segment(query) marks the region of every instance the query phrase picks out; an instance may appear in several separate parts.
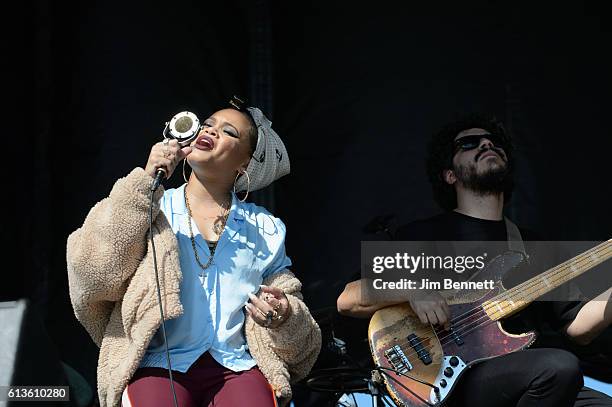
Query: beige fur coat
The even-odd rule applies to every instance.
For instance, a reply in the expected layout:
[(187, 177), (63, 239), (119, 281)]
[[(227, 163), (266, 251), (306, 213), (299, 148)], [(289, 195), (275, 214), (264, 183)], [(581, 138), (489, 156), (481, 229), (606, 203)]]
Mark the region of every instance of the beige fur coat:
[[(120, 405), (122, 393), (138, 366), (151, 339), (161, 323), (153, 265), (153, 258), (148, 235), (149, 188), (152, 179), (140, 168), (136, 168), (128, 176), (117, 181), (108, 197), (96, 204), (89, 213), (82, 227), (69, 236), (67, 244), (67, 259), (70, 295), (75, 314), (100, 349), (97, 373), (99, 398), (102, 407)], [(262, 328), (247, 317), (245, 329), (248, 347), (259, 368), (273, 387), (282, 405), (287, 404), (292, 395), (290, 384), (305, 377), (313, 366), (321, 347), (321, 336), (319, 328), (302, 299), (300, 282), (289, 270), (269, 276), (263, 283), (281, 288), (289, 300), (292, 312), (282, 325), (274, 329)], [(163, 192), (162, 187), (154, 195), (154, 235), (165, 320), (178, 317), (183, 311), (179, 296), (179, 285), (182, 277), (178, 257), (178, 243), (169, 223), (158, 204)]]

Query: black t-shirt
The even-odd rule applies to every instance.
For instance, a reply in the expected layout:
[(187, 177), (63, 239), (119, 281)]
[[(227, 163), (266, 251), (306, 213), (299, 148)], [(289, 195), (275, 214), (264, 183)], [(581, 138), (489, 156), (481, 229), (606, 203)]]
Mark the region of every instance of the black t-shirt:
[[(400, 227), (395, 234), (395, 240), (416, 241), (507, 241), (507, 234), (505, 220), (487, 220), (473, 217), (453, 211), (437, 215), (427, 219), (415, 221)], [(524, 241), (535, 240), (541, 240), (535, 233), (523, 228), (519, 228)]]
[[(480, 219), (451, 211), (423, 220), (412, 222), (397, 229), (394, 240), (403, 241), (507, 241), (506, 225), (504, 220), (497, 221)], [(504, 326), (507, 330), (518, 333), (533, 329), (539, 330), (546, 329), (559, 330), (574, 319), (584, 303), (583, 301), (536, 301), (520, 312), (504, 321)], [(542, 240), (536, 233), (523, 228), (519, 228), (523, 242)], [(580, 296), (575, 286), (570, 283), (560, 288), (565, 291), (564, 298), (574, 298)], [(530, 252), (528, 245), (526, 251)]]

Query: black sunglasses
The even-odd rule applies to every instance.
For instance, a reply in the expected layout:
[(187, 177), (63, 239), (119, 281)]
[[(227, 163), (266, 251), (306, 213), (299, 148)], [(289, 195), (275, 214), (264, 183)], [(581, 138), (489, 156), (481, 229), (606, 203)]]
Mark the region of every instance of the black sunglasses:
[(494, 147), (503, 149), (505, 148), (505, 144), (502, 138), (494, 134), (481, 134), (479, 135), (470, 135), (459, 138), (454, 141), (454, 150), (455, 154), (458, 150), (468, 151), (477, 148), (478, 148), (483, 137), (489, 140), (493, 143)]

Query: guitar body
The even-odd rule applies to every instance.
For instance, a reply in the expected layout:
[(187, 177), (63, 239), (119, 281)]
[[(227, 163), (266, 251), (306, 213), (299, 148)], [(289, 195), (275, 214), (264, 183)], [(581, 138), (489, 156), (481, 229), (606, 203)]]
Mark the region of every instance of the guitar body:
[[(457, 319), (447, 331), (442, 328), (435, 329), (429, 324), (423, 324), (415, 314), (407, 303), (387, 307), (377, 311), (371, 318), (368, 335), (371, 352), (376, 365), (404, 373), (398, 374), (388, 369), (383, 375), (389, 393), (399, 406), (418, 407), (425, 406), (425, 400), (429, 403), (444, 403), (467, 368), (481, 361), (523, 349), (532, 344), (536, 337), (534, 331), (516, 336), (504, 331), (500, 323), (491, 319), (483, 309), (482, 304), (502, 292), (503, 288), (500, 281), (495, 289), (487, 292), (472, 292), (472, 298), (458, 292), (451, 293), (447, 299), (452, 319)], [(523, 259), (521, 254), (511, 253), (494, 260), (483, 270), (489, 278), (499, 281), (508, 268), (515, 268)], [(432, 384), (438, 388), (437, 392), (430, 386), (417, 382), (410, 377)]]

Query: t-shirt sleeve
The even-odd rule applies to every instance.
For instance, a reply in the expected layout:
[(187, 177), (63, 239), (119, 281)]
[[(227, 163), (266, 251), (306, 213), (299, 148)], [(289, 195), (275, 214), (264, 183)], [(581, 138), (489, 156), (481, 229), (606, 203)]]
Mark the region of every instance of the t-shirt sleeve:
[(554, 301), (544, 301), (550, 316), (549, 320), (547, 321), (553, 330), (559, 330), (575, 319), (582, 306), (584, 306), (588, 300), (581, 291), (576, 284), (571, 281), (556, 289), (556, 293), (553, 297), (560, 300)]
[(547, 303), (550, 310), (551, 319), (550, 324), (551, 328), (555, 330), (559, 330), (574, 320), (580, 310), (585, 304), (586, 300), (581, 301), (552, 301)]

